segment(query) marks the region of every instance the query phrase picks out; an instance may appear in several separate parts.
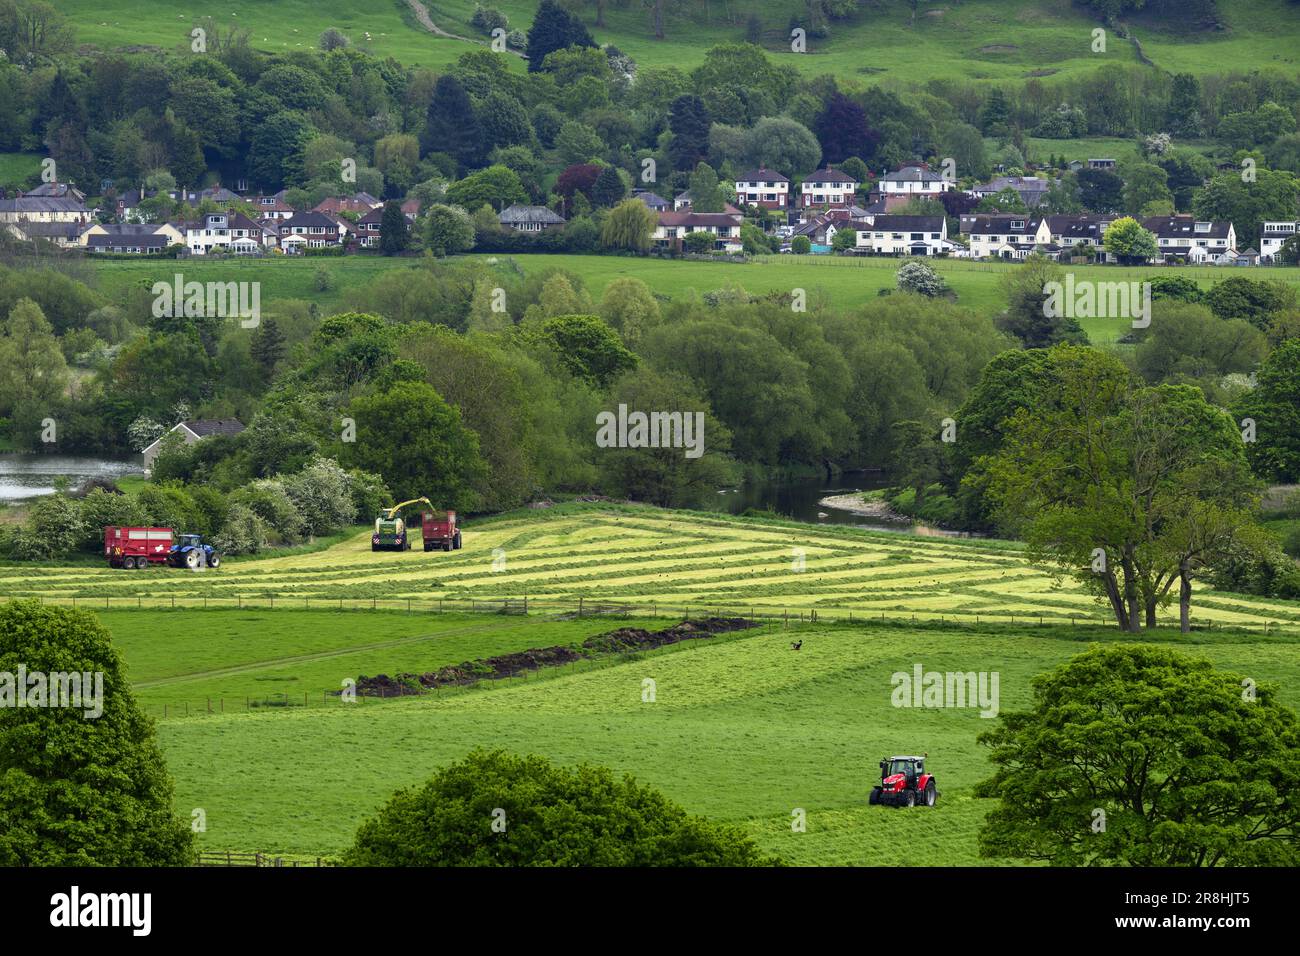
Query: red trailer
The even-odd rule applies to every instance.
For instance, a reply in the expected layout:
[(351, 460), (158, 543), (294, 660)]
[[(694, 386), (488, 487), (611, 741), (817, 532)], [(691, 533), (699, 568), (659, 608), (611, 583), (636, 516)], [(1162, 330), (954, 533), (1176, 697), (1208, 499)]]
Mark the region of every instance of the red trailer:
[(427, 512), (422, 512), (422, 535), (426, 552), (438, 549), (445, 551), (461, 548), (461, 534), (457, 524), (457, 517), (455, 511), (439, 512)]
[(172, 528), (125, 527), (109, 526), (104, 528), (104, 552), (111, 567), (131, 569), (147, 567), (150, 562), (161, 564), (166, 563), (173, 541)]

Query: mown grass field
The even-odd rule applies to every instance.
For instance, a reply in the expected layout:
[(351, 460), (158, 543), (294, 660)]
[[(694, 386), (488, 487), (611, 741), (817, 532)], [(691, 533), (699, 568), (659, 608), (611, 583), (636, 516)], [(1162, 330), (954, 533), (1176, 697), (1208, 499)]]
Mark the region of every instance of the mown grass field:
[[(977, 832), (992, 802), (974, 798), (972, 787), (991, 772), (977, 735), (991, 724), (973, 708), (894, 708), (892, 675), (914, 669), (998, 673), (1000, 711), (1027, 706), (1033, 677), (1098, 641), (1122, 640), (1087, 595), (1028, 566), (1019, 547), (1009, 542), (941, 538), (603, 504), (573, 504), (506, 515), (467, 524), (461, 552), (371, 553), (366, 533), (315, 552), (228, 561), (217, 571), (118, 571), (101, 567), (0, 568), (0, 594), (76, 604), (100, 614), (121, 649), (140, 704), (156, 719), (182, 817), (204, 810), (203, 848), (330, 856), (347, 847), (359, 822), (399, 787), (415, 784), (476, 746), (540, 753), (565, 764), (589, 761), (634, 774), (696, 812), (744, 826), (766, 850), (796, 864), (979, 864)], [(759, 629), (413, 697), (348, 703), (331, 695), (347, 678), (413, 672), (533, 647), (566, 644), (627, 624), (653, 628), (718, 609), (752, 613), (767, 616)], [(1166, 626), (1142, 638), (1170, 643), (1246, 676), (1278, 684), (1287, 703), (1300, 704), (1300, 605), (1197, 590), (1195, 620), (1229, 626), (1182, 635)], [(935, 810), (893, 811), (864, 803), (882, 755), (928, 752), (943, 795)], [(438, 603), (529, 596), (529, 615), (438, 612)], [(587, 611), (639, 604), (644, 614), (609, 613), (575, 618), (569, 613), (580, 596)], [(807, 813), (807, 833), (791, 830), (792, 812)], [(641, 699), (645, 679), (655, 681), (654, 701)]]
[[(197, 807), (207, 814), (200, 847), (330, 856), (348, 845), (359, 822), (399, 787), (414, 785), (476, 746), (539, 753), (566, 765), (586, 761), (633, 773), (697, 813), (743, 825), (767, 851), (804, 865), (970, 865), (985, 862), (978, 857), (976, 834), (993, 801), (974, 798), (971, 788), (992, 769), (975, 737), (992, 724), (975, 709), (911, 709), (892, 706), (893, 673), (913, 670), (998, 672), (1000, 710), (1027, 706), (1033, 676), (1084, 650), (1089, 640), (1118, 640), (1117, 632), (1095, 628), (778, 625), (589, 666), (581, 665), (415, 698), (172, 718), (159, 723), (160, 741), (176, 786), (176, 810), (187, 819)], [(1282, 686), (1283, 699), (1295, 707), (1300, 667), (1294, 638), (1214, 634), (1174, 639), (1228, 669)], [(440, 618), (448, 634), (393, 651), (393, 660), (422, 653), (430, 667), (456, 656), (450, 648), (463, 646), (477, 656), (520, 644), (538, 646), (562, 637), (556, 622), (477, 615), (477, 621)], [(223, 649), (236, 624), (244, 643), (283, 653), (322, 627), (313, 612), (167, 612)], [(865, 800), (883, 755), (926, 751), (942, 791), (937, 808), (907, 811), (868, 807)], [(156, 655), (168, 647), (149, 611), (104, 614), (135, 673), (161, 673), (144, 648), (152, 641)], [(621, 622), (585, 620), (569, 636), (607, 629)], [(338, 614), (363, 642), (362, 612)], [(176, 661), (199, 647), (197, 642), (169, 645)], [(807, 832), (791, 830), (792, 812), (806, 811)], [(642, 700), (645, 679), (655, 681), (654, 701)], [(484, 632), (476, 626), (485, 619), (501, 630)], [(344, 633), (337, 625), (322, 647)], [(338, 656), (336, 674), (350, 658)]]
[[(877, 299), (881, 290), (895, 288), (900, 260), (887, 257), (771, 256), (744, 263), (687, 261), (618, 256), (530, 255), (477, 257), (501, 265), (510, 259), (527, 274), (548, 269), (563, 269), (579, 275), (596, 300), (614, 279), (630, 276), (644, 280), (654, 292), (674, 299), (736, 284), (755, 294), (804, 288), (811, 304), (822, 303), (834, 309), (854, 309)], [(240, 260), (198, 260), (96, 261), (94, 274), (99, 288), (110, 299), (129, 286), (170, 280), (178, 270), (190, 281), (261, 281), (263, 310), (274, 316), (277, 301), (291, 299), (317, 302), (324, 314), (344, 308), (350, 295), (388, 269), (423, 268), (422, 261), (353, 256), (344, 258)], [(957, 295), (957, 303), (984, 314), (996, 314), (1007, 307), (1001, 284), (1005, 275), (1018, 267), (1011, 263), (934, 259), (931, 263)], [(1078, 281), (1142, 281), (1163, 273), (1194, 279), (1203, 289), (1239, 272), (1223, 267), (1128, 267), (1068, 266)], [(1131, 329), (1127, 319), (1080, 319), (1080, 323), (1096, 345), (1113, 342)], [(1250, 278), (1279, 280), (1300, 287), (1300, 269), (1280, 267), (1250, 268)], [(316, 270), (324, 268), (335, 278), (329, 291), (316, 291)]]
[[(599, 43), (615, 43), (645, 67), (697, 65), (711, 46), (745, 39), (748, 15), (757, 13), (763, 28), (763, 44), (776, 62), (793, 65), (806, 75), (834, 74), (842, 83), (860, 86), (875, 82), (923, 82), (931, 78), (1006, 82), (1066, 76), (1092, 70), (1104, 63), (1138, 63), (1134, 46), (1111, 33), (1104, 53), (1092, 52), (1092, 29), (1097, 25), (1066, 0), (967, 0), (961, 3), (924, 3), (914, 22), (906, 0), (882, 0), (864, 7), (854, 19), (831, 24), (826, 39), (810, 38), (805, 54), (790, 52), (789, 21), (803, 6), (786, 0), (753, 0), (749, 2), (669, 5), (665, 40), (655, 40), (648, 10), (641, 3), (609, 4), (605, 29), (594, 28), (595, 10), (589, 5), (579, 13)], [(62, 0), (59, 7), (72, 19), (78, 40), (105, 49), (159, 48), (180, 53), (189, 49), (189, 29), (198, 18), (210, 14), (220, 23), (248, 27), (253, 46), (275, 52), (313, 49), (322, 30), (334, 25), (374, 54), (441, 69), (472, 46), (463, 40), (435, 37), (420, 26), (405, 0), (227, 0), (218, 7), (198, 7), (175, 0), (156, 0), (143, 6), (128, 0)], [(1258, 0), (1249, 4), (1221, 4), (1231, 29), (1209, 34), (1164, 31), (1141, 21), (1130, 25), (1158, 69), (1201, 73), (1272, 66), (1293, 70), (1300, 15), (1283, 0)], [(448, 33), (475, 40), (480, 36), (469, 25), (475, 0), (423, 0), (433, 22)], [(491, 5), (508, 14), (511, 28), (527, 30), (536, 8), (536, 0), (495, 0)], [(513, 69), (524, 68), (519, 58), (509, 57)]]
[[(575, 504), (513, 513), (468, 524), (464, 549), (456, 552), (371, 552), (367, 531), (322, 550), (225, 561), (220, 569), (198, 572), (163, 568), (129, 571), (102, 566), (0, 567), (0, 596), (39, 596), (44, 600), (88, 606), (228, 606), (232, 605), (293, 607), (364, 606), (423, 609), (528, 597), (535, 607), (572, 607), (580, 600), (668, 614), (713, 609), (774, 614), (818, 610), (821, 616), (966, 621), (1036, 621), (1085, 624), (1105, 621), (1103, 608), (1070, 579), (1060, 582), (1027, 563), (1021, 547), (1012, 542), (915, 536), (853, 528), (664, 510), (634, 505)], [(1300, 628), (1300, 603), (1212, 592), (1198, 584), (1194, 597), (1193, 622), (1223, 626)], [(1177, 608), (1165, 612), (1164, 621), (1173, 621)]]

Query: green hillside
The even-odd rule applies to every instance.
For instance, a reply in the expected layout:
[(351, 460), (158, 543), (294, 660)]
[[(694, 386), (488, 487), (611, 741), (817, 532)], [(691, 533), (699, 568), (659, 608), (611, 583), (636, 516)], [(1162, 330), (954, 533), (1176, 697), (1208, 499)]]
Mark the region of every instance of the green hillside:
[[(791, 63), (809, 75), (833, 73), (841, 80), (921, 82), (933, 78), (1006, 81), (1084, 72), (1103, 62), (1138, 63), (1136, 47), (1112, 34), (1105, 53), (1093, 53), (1091, 31), (1097, 24), (1066, 0), (976, 0), (923, 4), (913, 24), (910, 3), (893, 0), (866, 2), (851, 20), (830, 22), (827, 38), (810, 40), (807, 54), (790, 53), (789, 21), (805, 5), (787, 0), (760, 0), (744, 3), (693, 2), (667, 3), (665, 40), (655, 40), (648, 11), (640, 2), (608, 3), (605, 28), (594, 28), (594, 5), (586, 4), (580, 13), (598, 42), (616, 44), (642, 65), (692, 67), (716, 43), (744, 40), (749, 12), (757, 13), (763, 26), (763, 44), (784, 63)], [(219, 24), (245, 26), (255, 47), (286, 52), (312, 48), (321, 32), (332, 25), (346, 32), (356, 44), (380, 56), (437, 67), (450, 63), (470, 45), (466, 40), (433, 36), (417, 19), (412, 8), (420, 4), (437, 27), (458, 37), (482, 38), (468, 23), (476, 4), (471, 0), (271, 0), (226, 0), (218, 10), (172, 0), (154, 0), (145, 11), (132, 0), (64, 0), (59, 6), (75, 21), (79, 41), (106, 49), (161, 48), (180, 52), (189, 48), (189, 30), (196, 18), (211, 15)], [(1294, 71), (1300, 34), (1300, 10), (1282, 0), (1259, 0), (1249, 4), (1221, 4), (1229, 29), (1207, 35), (1164, 31), (1144, 21), (1131, 26), (1146, 55), (1162, 70), (1204, 73), (1275, 66)], [(498, 0), (490, 5), (509, 15), (511, 28), (527, 29), (537, 4), (532, 0)]]

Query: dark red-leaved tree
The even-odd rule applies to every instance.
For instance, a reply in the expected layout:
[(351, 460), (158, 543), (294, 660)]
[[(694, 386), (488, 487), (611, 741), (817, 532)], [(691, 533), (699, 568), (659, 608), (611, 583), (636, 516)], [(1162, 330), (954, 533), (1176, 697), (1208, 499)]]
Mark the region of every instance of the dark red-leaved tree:
[(571, 211), (573, 195), (577, 192), (583, 193), (589, 201), (592, 197), (592, 189), (603, 168), (596, 164), (575, 164), (564, 169), (557, 178), (553, 191), (564, 199), (566, 217)]
[(880, 140), (879, 133), (870, 128), (866, 113), (860, 105), (838, 91), (830, 99), (815, 121), (813, 130), (822, 147), (824, 164), (831, 165), (838, 163), (851, 156), (856, 156), (869, 161), (874, 155)]

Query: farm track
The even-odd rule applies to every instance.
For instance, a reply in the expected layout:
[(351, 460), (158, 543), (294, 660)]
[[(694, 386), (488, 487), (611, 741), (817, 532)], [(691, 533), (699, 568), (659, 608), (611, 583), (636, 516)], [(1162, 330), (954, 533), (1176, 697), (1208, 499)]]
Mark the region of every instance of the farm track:
[[(648, 608), (706, 607), (770, 613), (815, 609), (856, 614), (994, 620), (1106, 621), (1106, 611), (1070, 578), (1059, 583), (1026, 562), (1022, 548), (1007, 542), (912, 536), (844, 527), (771, 523), (616, 505), (549, 510), (488, 520), (467, 527), (463, 552), (370, 552), (366, 533), (318, 552), (232, 560), (216, 572), (116, 571), (105, 567), (0, 569), (0, 596), (37, 596), (60, 603), (105, 601), (119, 606), (131, 598), (142, 606), (193, 605), (204, 601), (322, 607), (328, 601), (393, 605), (407, 600), (425, 610), (441, 601), (465, 604), (527, 598), (542, 603), (610, 602)], [(1197, 586), (1193, 620), (1248, 627), (1300, 624), (1300, 604), (1217, 593)], [(493, 570), (498, 554), (506, 563)]]

